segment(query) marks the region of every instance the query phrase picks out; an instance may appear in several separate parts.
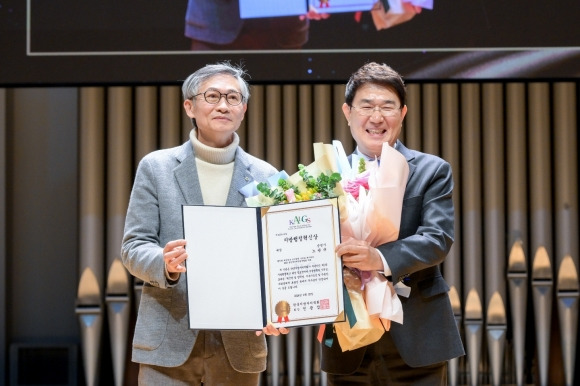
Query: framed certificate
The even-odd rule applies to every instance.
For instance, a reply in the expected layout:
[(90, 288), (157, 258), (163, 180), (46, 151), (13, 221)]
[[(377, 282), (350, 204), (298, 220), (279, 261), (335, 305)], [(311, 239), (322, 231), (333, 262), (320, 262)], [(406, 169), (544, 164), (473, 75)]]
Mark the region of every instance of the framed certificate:
[(258, 208), (248, 207), (183, 206), (184, 237), (187, 241), (188, 260), (186, 276), (190, 329), (242, 329), (260, 330), (269, 323), (277, 327), (290, 327), (344, 321), (342, 266), (341, 259), (334, 251), (340, 240), (338, 204), (336, 199), (327, 199)]
[(269, 0), (265, 2), (260, 2), (253, 0), (239, 0), (240, 16), (242, 19), (247, 18), (257, 18), (287, 16), (298, 15), (306, 15), (310, 9), (320, 13), (333, 13), (363, 11), (371, 10), (375, 4), (381, 0), (302, 0), (298, 1), (278, 0)]

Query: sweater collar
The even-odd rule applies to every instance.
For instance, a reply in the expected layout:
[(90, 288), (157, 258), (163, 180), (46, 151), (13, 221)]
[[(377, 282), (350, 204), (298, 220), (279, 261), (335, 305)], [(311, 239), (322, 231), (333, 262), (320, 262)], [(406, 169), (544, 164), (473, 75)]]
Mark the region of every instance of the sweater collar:
[(231, 144), (223, 148), (215, 148), (204, 144), (199, 141), (197, 137), (197, 131), (195, 128), (190, 131), (190, 138), (196, 157), (206, 162), (214, 164), (227, 164), (233, 162), (235, 158), (236, 151), (239, 145), (239, 136), (234, 132), (234, 138)]

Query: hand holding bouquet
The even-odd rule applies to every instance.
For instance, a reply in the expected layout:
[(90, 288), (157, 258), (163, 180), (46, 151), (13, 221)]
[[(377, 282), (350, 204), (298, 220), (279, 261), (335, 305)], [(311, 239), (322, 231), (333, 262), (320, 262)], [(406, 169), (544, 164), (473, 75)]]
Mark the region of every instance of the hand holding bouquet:
[[(269, 178), (268, 181), (246, 186), (243, 190), (248, 206), (265, 206), (317, 199), (338, 197), (341, 221), (341, 237), (343, 241), (352, 238), (366, 241), (373, 247), (398, 239), (401, 216), (402, 203), (409, 171), (406, 159), (397, 150), (384, 143), (380, 160), (367, 161), (354, 154), (348, 159), (340, 142), (334, 140), (332, 144), (314, 143), (315, 162), (307, 166), (300, 164), (296, 173), (291, 176), (282, 171)], [(345, 298), (345, 307), (348, 323), (335, 323), (335, 328), (342, 351), (350, 350), (376, 342), (385, 330), (389, 330), (391, 321), (403, 323), (403, 309), (393, 284), (377, 271), (365, 271), (351, 270), (345, 273), (345, 279), (355, 274), (360, 280), (345, 280), (351, 304), (347, 306)], [(349, 283), (358, 283), (357, 288), (348, 288)]]
[[(395, 241), (398, 237), (400, 225), (402, 205), (409, 169), (406, 159), (387, 143), (383, 144), (380, 160), (367, 161), (353, 153), (349, 161), (340, 142), (334, 141), (333, 146), (337, 164), (341, 174), (341, 184), (345, 193), (345, 206), (348, 214), (341, 223), (341, 234), (343, 241), (352, 238), (367, 241), (373, 248), (388, 242)], [(391, 320), (403, 324), (403, 315), (402, 304), (392, 283), (377, 271), (353, 271), (361, 277), (361, 288), (368, 313), (372, 318), (380, 320), (386, 331), (390, 328)], [(373, 343), (379, 339), (381, 334), (377, 335), (372, 331), (374, 327), (364, 327), (369, 331), (363, 336), (356, 325), (336, 323), (335, 327), (342, 351), (350, 350)]]

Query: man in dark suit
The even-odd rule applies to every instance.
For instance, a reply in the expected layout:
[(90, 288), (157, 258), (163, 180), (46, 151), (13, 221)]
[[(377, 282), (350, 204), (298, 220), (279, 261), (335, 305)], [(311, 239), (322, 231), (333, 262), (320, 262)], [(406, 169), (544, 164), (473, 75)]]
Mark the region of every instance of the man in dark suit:
[[(228, 63), (218, 63), (201, 68), (189, 76), (183, 84), (184, 107), (193, 124), (189, 140), (177, 147), (155, 151), (145, 156), (139, 163), (128, 207), (121, 254), (124, 264), (131, 274), (144, 281), (133, 341), (132, 360), (140, 364), (139, 385), (205, 385), (258, 386), (260, 373), (266, 369), (267, 355), (266, 341), (263, 334), (276, 335), (288, 333), (286, 328), (276, 329), (270, 325), (260, 331), (189, 330), (186, 291), (186, 242), (183, 238), (182, 205), (194, 205), (245, 206), (245, 196), (238, 190), (252, 181), (262, 182), (277, 171), (273, 166), (245, 152), (239, 145), (239, 138), (236, 132), (244, 118), (250, 93), (243, 70)], [(213, 290), (209, 287), (205, 296), (211, 296)], [(225, 243), (228, 235), (223, 235)]]
[(408, 298), (402, 297), (404, 324), (391, 323), (391, 328), (375, 343), (356, 350), (342, 352), (335, 334), (331, 348), (322, 343), (321, 367), (328, 375), (328, 385), (445, 385), (447, 381), (447, 361), (465, 354), (448, 296), (449, 287), (442, 276), (439, 266), (444, 260), (453, 242), (454, 236), (453, 179), (450, 165), (441, 158), (409, 149), (398, 139), (407, 110), (405, 86), (400, 75), (386, 64), (367, 63), (354, 73), (346, 85), (345, 102), (342, 108), (357, 146), (355, 152), (364, 158), (373, 159), (380, 157), (383, 143), (387, 142), (406, 157), (409, 167), (409, 175), (404, 197), (398, 240), (374, 247), (364, 240), (346, 239), (337, 247), (337, 253), (342, 256), (344, 265), (366, 271), (373, 270), (381, 272), (395, 283), (402, 281), (411, 289)]

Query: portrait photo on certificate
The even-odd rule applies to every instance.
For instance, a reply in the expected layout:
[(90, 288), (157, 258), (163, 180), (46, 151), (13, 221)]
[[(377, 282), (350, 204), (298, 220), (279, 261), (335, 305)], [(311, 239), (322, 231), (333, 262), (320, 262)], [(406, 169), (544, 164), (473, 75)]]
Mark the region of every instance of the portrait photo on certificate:
[(344, 321), (344, 296), (341, 258), (335, 254), (335, 246), (340, 243), (340, 225), (338, 203), (336, 198), (260, 207), (183, 206), (184, 237), (188, 254), (186, 274), (190, 329), (261, 329), (269, 323), (277, 327), (293, 327)]

